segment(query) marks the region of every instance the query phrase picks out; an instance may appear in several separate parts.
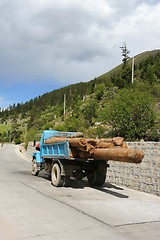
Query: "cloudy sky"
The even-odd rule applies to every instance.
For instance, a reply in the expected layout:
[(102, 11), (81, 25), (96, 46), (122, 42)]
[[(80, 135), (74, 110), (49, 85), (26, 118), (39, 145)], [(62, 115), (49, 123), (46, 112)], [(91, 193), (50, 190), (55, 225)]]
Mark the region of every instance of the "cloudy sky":
[(125, 41), (130, 52), (130, 57), (147, 50), (160, 49), (160, 0), (0, 0), (0, 108), (6, 107), (13, 103), (24, 102), (42, 94), (64, 86), (82, 81), (88, 81), (108, 71), (117, 65), (121, 63), (122, 59), (120, 46), (122, 46)]

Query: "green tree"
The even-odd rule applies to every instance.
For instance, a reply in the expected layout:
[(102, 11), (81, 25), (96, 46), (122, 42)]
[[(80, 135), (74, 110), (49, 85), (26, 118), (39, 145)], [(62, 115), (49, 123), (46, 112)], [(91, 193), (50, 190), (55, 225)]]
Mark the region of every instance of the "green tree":
[(126, 140), (134, 140), (144, 138), (146, 135), (147, 130), (154, 126), (154, 120), (155, 118), (153, 109), (152, 104), (152, 100), (149, 94), (144, 92), (144, 93), (132, 90), (127, 90), (125, 89), (120, 92), (111, 103), (109, 106), (108, 113), (108, 121), (110, 125), (111, 125), (113, 129), (115, 134), (120, 136), (125, 137)]
[(122, 56), (123, 57), (122, 61), (123, 63), (123, 68), (126, 66), (127, 62), (130, 57), (129, 56), (130, 51), (129, 51), (125, 42), (124, 42), (122, 46), (120, 47)]
[(151, 85), (157, 81), (157, 78), (155, 74), (154, 66), (149, 64), (147, 67), (147, 68), (143, 75), (144, 79), (150, 83), (150, 85)]
[(11, 141), (14, 141), (16, 145), (17, 144), (21, 143), (22, 138), (21, 140), (21, 137), (22, 132), (19, 128), (19, 125), (15, 122), (14, 121), (11, 127), (11, 134), (10, 132), (11, 137)]
[(128, 61), (130, 57), (129, 56), (130, 51), (128, 49), (126, 43), (122, 43), (124, 44), (120, 47), (122, 51), (122, 63), (123, 61), (122, 70), (117, 74), (113, 74), (111, 77), (111, 82), (117, 86), (119, 88), (124, 88), (124, 87), (129, 85), (131, 82), (131, 75), (132, 71), (130, 66), (128, 66)]
[(122, 83), (123, 81), (123, 87), (127, 86), (131, 84), (131, 79), (132, 71), (130, 66), (126, 65), (123, 69), (122, 67), (121, 78)]
[(111, 76), (111, 80), (113, 84), (119, 88), (123, 88), (125, 86), (125, 82), (124, 81), (121, 77), (121, 76), (120, 72), (119, 74), (114, 74)]
[(102, 99), (104, 94), (105, 88), (105, 84), (103, 83), (99, 83), (101, 84), (97, 84), (95, 90), (95, 97), (98, 101)]
[(82, 108), (82, 112), (87, 124), (89, 125), (93, 125), (93, 119), (96, 118), (97, 101), (94, 99), (92, 99), (89, 101), (85, 104), (84, 104)]
[(81, 131), (83, 132), (85, 124), (85, 118), (84, 120), (83, 116), (78, 117), (74, 116), (71, 116), (65, 120), (65, 124), (64, 127), (65, 125), (65, 130), (68, 131), (74, 131), (76, 132)]

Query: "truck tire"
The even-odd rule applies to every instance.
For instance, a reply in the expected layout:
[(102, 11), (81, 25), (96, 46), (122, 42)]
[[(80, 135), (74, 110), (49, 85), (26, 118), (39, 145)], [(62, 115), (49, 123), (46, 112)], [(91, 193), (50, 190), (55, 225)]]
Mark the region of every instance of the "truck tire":
[(106, 173), (100, 173), (96, 170), (93, 171), (87, 176), (89, 185), (92, 186), (101, 186), (105, 183), (106, 177)]
[(70, 182), (70, 176), (62, 176), (62, 186), (64, 187), (68, 187)]
[(95, 167), (97, 168), (93, 170), (87, 175), (89, 185), (92, 186), (102, 186), (105, 182), (106, 178), (107, 166), (104, 162), (104, 164), (99, 164)]
[(32, 175), (37, 176), (38, 176), (39, 172), (39, 170), (37, 170), (37, 166), (36, 161), (34, 158), (32, 161)]
[(91, 170), (87, 176), (88, 182), (90, 186), (95, 186), (97, 178), (97, 171), (95, 170), (92, 171)]
[(97, 178), (95, 184), (95, 186), (101, 186), (105, 183), (106, 177), (106, 172), (105, 174), (103, 173), (97, 173)]
[(61, 170), (59, 164), (55, 163), (52, 167), (51, 174), (51, 181), (53, 185), (53, 186), (57, 187), (61, 187), (63, 184), (63, 182), (61, 176)]

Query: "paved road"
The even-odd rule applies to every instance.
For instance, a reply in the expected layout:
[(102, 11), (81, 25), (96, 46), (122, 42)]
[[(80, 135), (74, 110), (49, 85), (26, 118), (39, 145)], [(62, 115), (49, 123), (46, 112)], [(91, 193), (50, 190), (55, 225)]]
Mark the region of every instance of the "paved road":
[(71, 187), (65, 188), (57, 188), (53, 187), (48, 179), (48, 175), (42, 172), (38, 178), (31, 175), (31, 164), (27, 157), (23, 158), (17, 152), (17, 148), (13, 145), (4, 144), (0, 149), (0, 240), (19, 240), (23, 239), (30, 240), (84, 240), (97, 240), (102, 239), (118, 240), (133, 239), (149, 240), (151, 239), (156, 240), (160, 240), (160, 198), (155, 196), (123, 188), (107, 183), (102, 188), (90, 188), (85, 180), (80, 183), (74, 180), (71, 181)]

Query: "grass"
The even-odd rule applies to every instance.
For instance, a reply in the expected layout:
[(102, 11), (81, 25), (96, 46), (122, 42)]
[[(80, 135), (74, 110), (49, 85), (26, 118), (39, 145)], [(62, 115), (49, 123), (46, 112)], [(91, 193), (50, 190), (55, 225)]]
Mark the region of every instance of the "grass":
[(8, 130), (10, 130), (11, 126), (12, 125), (0, 124), (0, 133), (2, 133)]

